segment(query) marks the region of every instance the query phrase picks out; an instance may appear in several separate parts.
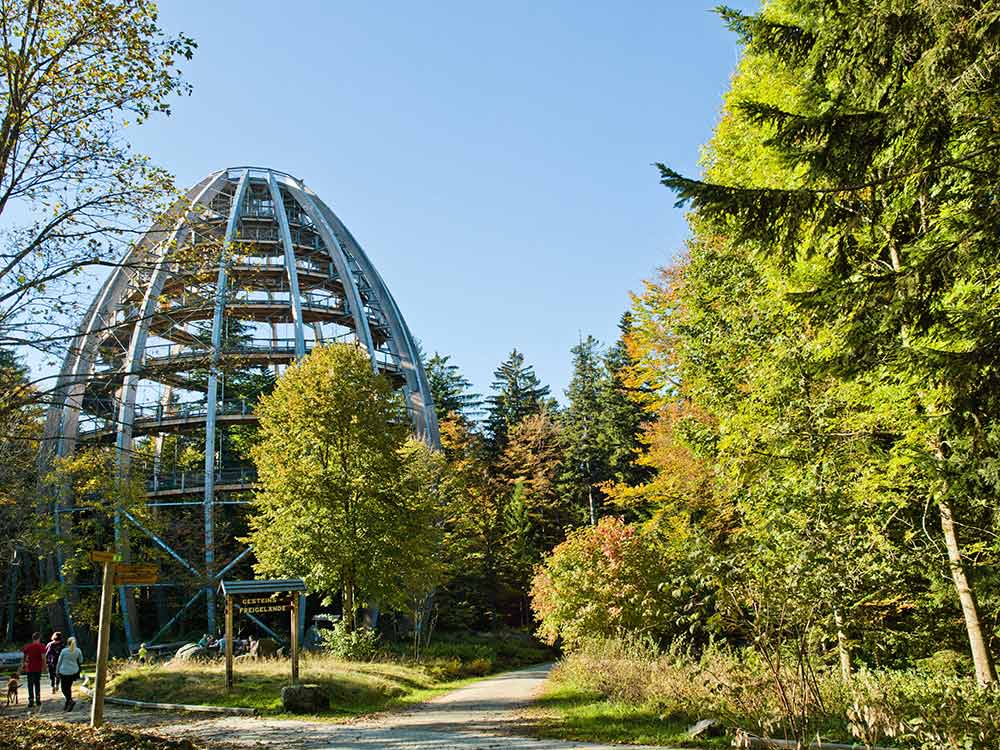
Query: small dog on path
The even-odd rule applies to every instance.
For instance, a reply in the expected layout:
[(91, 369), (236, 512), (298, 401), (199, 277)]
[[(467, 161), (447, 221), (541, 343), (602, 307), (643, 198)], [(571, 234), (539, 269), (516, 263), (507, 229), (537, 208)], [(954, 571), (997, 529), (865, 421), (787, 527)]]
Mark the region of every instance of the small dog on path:
[(19, 684), (17, 675), (13, 675), (9, 680), (7, 684), (7, 705), (16, 704), (20, 703), (18, 694)]

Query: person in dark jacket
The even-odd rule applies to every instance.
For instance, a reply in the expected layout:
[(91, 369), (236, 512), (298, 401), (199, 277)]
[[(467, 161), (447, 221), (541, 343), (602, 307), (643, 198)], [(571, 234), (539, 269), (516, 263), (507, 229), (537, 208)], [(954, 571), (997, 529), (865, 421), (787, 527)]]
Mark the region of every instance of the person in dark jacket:
[(52, 694), (56, 694), (59, 689), (59, 682), (57, 670), (58, 659), (61, 652), (65, 645), (60, 631), (54, 631), (46, 647), (45, 654), (46, 664), (50, 680)]

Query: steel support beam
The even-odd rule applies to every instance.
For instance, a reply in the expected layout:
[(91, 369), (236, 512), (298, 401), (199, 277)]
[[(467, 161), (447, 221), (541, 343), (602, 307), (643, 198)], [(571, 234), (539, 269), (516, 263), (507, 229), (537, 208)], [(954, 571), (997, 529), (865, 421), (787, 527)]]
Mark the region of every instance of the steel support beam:
[(213, 580), (214, 582), (218, 583), (226, 573), (234, 567), (253, 551), (253, 546), (248, 546), (214, 575)]
[(244, 170), (239, 180), (231, 203), (223, 245), (220, 252), (211, 337), (211, 366), (207, 384), (205, 440), (204, 449), (204, 557), (206, 585), (205, 589), (208, 632), (215, 633), (216, 610), (215, 593), (212, 583), (215, 559), (214, 518), (216, 429), (218, 406), (218, 381), (222, 344), (222, 333), (227, 290), (227, 265), (229, 252), (236, 237), (242, 205), (249, 187), (249, 170)]
[(362, 300), (357, 279), (351, 270), (347, 256), (326, 219), (309, 194), (295, 182), (286, 179), (285, 184), (293, 198), (298, 202), (312, 222), (322, 239), (333, 262), (345, 292), (347, 304), (355, 325), (355, 335), (368, 352), (372, 363), (373, 371), (377, 371), (377, 363), (375, 350), (369, 324)]
[(284, 248), (284, 257), (285, 267), (289, 284), (289, 293), (293, 320), (296, 358), (305, 357), (305, 347), (301, 300), (295, 256), (288, 220), (281, 191), (275, 179), (273, 172), (268, 173), (268, 185), (279, 229), (282, 244)]
[(128, 511), (122, 510), (121, 515), (133, 524), (158, 546), (166, 552), (195, 576), (201, 577), (201, 572), (192, 565), (171, 547), (160, 537), (154, 532), (150, 530), (146, 527)]
[[(419, 436), (435, 446), (439, 441), (436, 416), (432, 408), (433, 401), (430, 390), (414, 340), (396, 303), (383, 280), (358, 242), (330, 208), (320, 201), (316, 201), (334, 233), (339, 233), (346, 242), (339, 245), (342, 252), (347, 251), (357, 264), (376, 297), (390, 330), (389, 345), (400, 360), (408, 386), (408, 402), (419, 413), (415, 426)], [(303, 186), (303, 190), (307, 195), (312, 192)]]
[[(260, 322), (291, 321), (295, 343), (277, 340), (279, 329), (272, 324), (272, 346), (258, 341), (239, 362), (259, 362), (280, 370), (280, 364), (303, 356), (312, 342), (352, 340), (365, 349), (375, 373), (384, 367), (382, 359), (389, 355), (404, 383), (403, 390), (416, 433), (432, 445), (438, 444), (437, 427), (426, 376), (413, 338), (388, 288), (355, 238), (330, 208), (297, 178), (269, 169), (239, 167), (213, 173), (187, 193), (171, 216), (157, 223), (131, 251), (125, 264), (112, 272), (87, 312), (57, 379), (58, 398), (47, 416), (45, 438), (61, 454), (71, 453), (78, 439), (97, 440), (113, 435), (122, 471), (127, 470), (134, 438), (154, 432), (154, 464), (167, 465), (162, 435), (180, 431), (171, 420), (153, 423), (136, 403), (147, 380), (167, 387), (162, 400), (169, 403), (171, 388), (200, 391), (206, 395), (205, 426), (205, 461), (176, 499), (153, 492), (147, 505), (164, 509), (201, 504), (204, 529), (204, 562), (184, 559), (174, 548), (174, 536), (153, 533), (124, 508), (114, 508), (117, 547), (127, 553), (129, 535), (146, 537), (195, 577), (198, 591), (181, 611), (187, 612), (205, 594), (208, 628), (217, 630), (215, 583), (252, 554), (247, 548), (225, 563), (218, 558), (215, 517), (222, 505), (241, 502), (216, 498), (220, 468), (217, 447), (223, 417), (224, 385), (221, 362), (230, 360), (225, 338), (227, 316)], [(222, 238), (218, 268), (209, 269), (210, 279), (202, 278), (200, 269), (180, 268), (172, 247), (188, 243), (188, 236), (210, 264)], [(164, 295), (184, 303), (192, 288), (210, 284), (216, 281), (211, 298), (173, 321), (159, 317), (173, 310), (161, 302)], [(314, 279), (344, 302), (329, 318), (318, 315), (315, 301), (305, 291)], [(116, 404), (82, 409), (93, 376), (102, 389), (116, 383), (119, 397)], [(229, 272), (240, 240), (247, 242), (239, 282)], [(211, 350), (189, 324), (207, 318), (211, 326)], [(238, 310), (230, 292), (245, 285), (255, 291)], [(132, 613), (126, 608), (126, 634), (130, 647), (138, 638)], [(342, 337), (324, 330), (323, 318), (354, 330)], [(149, 348), (154, 336), (173, 343), (162, 357)], [(83, 415), (107, 425), (80, 436)], [(211, 364), (204, 380), (188, 378), (189, 369), (204, 367), (202, 357)], [(265, 316), (249, 306), (265, 294), (272, 309)], [(321, 261), (327, 283), (316, 280), (316, 250), (329, 256)], [(273, 205), (273, 210), (248, 210), (249, 202), (259, 197)], [(157, 637), (176, 624), (180, 613), (163, 612), (162, 622), (173, 616)], [(304, 629), (305, 607), (301, 607), (297, 633)], [(191, 585), (184, 574), (177, 585)], [(259, 280), (253, 269), (265, 270)], [(48, 576), (56, 578), (50, 561)], [(74, 517), (64, 515), (63, 527)]]
[[(188, 216), (216, 183), (218, 179), (206, 183), (191, 203), (189, 210), (177, 223), (169, 241), (160, 244), (152, 276), (145, 290), (139, 318), (134, 325), (124, 365), (124, 377), (119, 396), (118, 430), (116, 440), (119, 470), (127, 473), (131, 457), (132, 429), (136, 392), (151, 320), (159, 301), (159, 297), (167, 275), (166, 266), (174, 245), (182, 234)], [(132, 603), (124, 587), (120, 585), (119, 590), (126, 644), (130, 651), (134, 643)], [(115, 540), (118, 553), (128, 559), (127, 533), (121, 522), (121, 511), (116, 507), (114, 520)]]
[(161, 628), (152, 638), (147, 641), (147, 645), (151, 645), (170, 629), (177, 621), (204, 593), (204, 589), (199, 589), (183, 607), (164, 625)]

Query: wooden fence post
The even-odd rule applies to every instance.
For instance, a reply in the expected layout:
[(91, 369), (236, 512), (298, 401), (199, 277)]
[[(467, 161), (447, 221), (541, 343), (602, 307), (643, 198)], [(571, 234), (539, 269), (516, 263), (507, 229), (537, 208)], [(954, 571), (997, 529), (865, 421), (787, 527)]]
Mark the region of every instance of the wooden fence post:
[(103, 571), (101, 595), (101, 607), (99, 617), (99, 628), (96, 661), (95, 683), (92, 696), (90, 726), (96, 728), (102, 726), (104, 702), (107, 679), (107, 672), (112, 603), (114, 594), (115, 573), (116, 563), (110, 560), (103, 563)]
[(233, 660), (233, 629), (234, 610), (233, 597), (227, 594), (226, 599), (225, 630), (225, 649), (226, 671), (226, 688), (228, 692), (234, 688)]
[(299, 684), (299, 608), (300, 604), (298, 595), (293, 593), (290, 619), (291, 621), (291, 674), (292, 684)]

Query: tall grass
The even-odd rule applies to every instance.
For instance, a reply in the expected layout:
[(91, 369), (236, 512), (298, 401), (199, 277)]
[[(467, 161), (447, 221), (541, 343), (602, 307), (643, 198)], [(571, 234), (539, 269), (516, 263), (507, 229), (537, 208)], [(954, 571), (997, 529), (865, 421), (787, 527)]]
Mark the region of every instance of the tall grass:
[[(773, 663), (767, 664), (753, 651), (710, 646), (696, 653), (677, 645), (665, 652), (638, 638), (588, 642), (561, 661), (553, 676), (556, 685), (600, 693), (618, 713), (621, 705), (642, 706), (665, 722), (690, 723), (703, 718), (718, 718), (738, 742), (752, 735), (792, 739), (803, 736), (801, 721), (807, 722), (811, 738), (832, 742), (857, 742), (869, 747), (881, 743), (916, 750), (995, 750), (1000, 747), (1000, 689), (979, 689), (969, 676), (935, 669), (935, 664), (925, 664), (910, 670), (884, 671), (861, 670), (845, 681), (837, 668), (818, 664), (805, 679), (789, 657), (776, 671)], [(789, 717), (792, 710), (804, 715)]]

